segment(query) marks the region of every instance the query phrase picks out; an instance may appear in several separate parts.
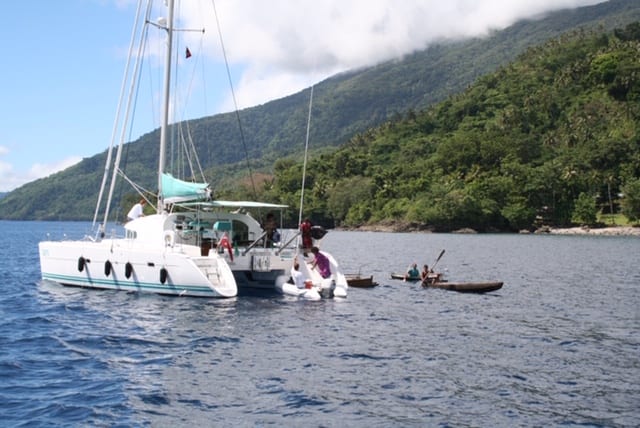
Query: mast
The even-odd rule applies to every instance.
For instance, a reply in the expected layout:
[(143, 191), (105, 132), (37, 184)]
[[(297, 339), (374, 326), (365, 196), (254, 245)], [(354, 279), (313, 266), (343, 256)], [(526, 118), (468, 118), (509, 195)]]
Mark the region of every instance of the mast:
[(305, 187), (306, 171), (308, 155), (309, 139), (311, 119), (312, 110), (313, 94), (314, 86), (312, 85), (310, 89), (310, 95), (308, 113), (308, 118), (306, 134), (304, 156), (301, 189), (300, 204), (298, 224), (299, 226), (302, 222), (302, 218), (304, 199), (304, 191)]
[(163, 103), (161, 124), (160, 137), (158, 176), (158, 191), (157, 214), (161, 213), (164, 208), (162, 184), (162, 176), (164, 172), (165, 164), (165, 156), (169, 117), (170, 95), (171, 66), (172, 54), (173, 25), (174, 13), (174, 0), (168, 0), (168, 15), (166, 31), (167, 31), (165, 67), (163, 95), (164, 98)]
[[(124, 142), (124, 137), (133, 98), (133, 89), (137, 81), (138, 69), (140, 65), (140, 61), (135, 61), (133, 71), (130, 75), (131, 58), (135, 58), (133, 54), (137, 30), (141, 16), (142, 2), (139, 2), (132, 31), (129, 49), (128, 58), (123, 76), (118, 105), (112, 131), (111, 141), (108, 152), (103, 179), (98, 198), (94, 215), (93, 224), (95, 225), (99, 211), (111, 164), (113, 149), (118, 129), (118, 125), (121, 119), (121, 110), (127, 97), (126, 84), (129, 79), (131, 87), (128, 93), (128, 99), (121, 129), (122, 134), (119, 142), (113, 167), (113, 172), (104, 211), (104, 218), (98, 229), (96, 238), (101, 239), (104, 235), (108, 219), (120, 163)], [(150, 4), (148, 4), (145, 16), (148, 16)]]

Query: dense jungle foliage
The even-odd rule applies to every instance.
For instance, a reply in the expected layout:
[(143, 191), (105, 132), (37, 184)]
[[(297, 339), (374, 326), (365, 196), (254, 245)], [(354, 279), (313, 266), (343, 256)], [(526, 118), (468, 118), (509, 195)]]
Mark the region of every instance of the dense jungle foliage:
[[(518, 123), (518, 103), (512, 105), (513, 112), (494, 112), (503, 116), (503, 126), (490, 116), (490, 100), (472, 100), (467, 95), (450, 99), (428, 114), (445, 116), (429, 119), (422, 111), (462, 91), (479, 78), (509, 63), (530, 46), (536, 46), (571, 29), (588, 28), (603, 32), (640, 20), (640, 4), (635, 0), (611, 0), (596, 5), (554, 12), (535, 20), (523, 20), (502, 31), (493, 32), (486, 37), (455, 41), (447, 40), (405, 57), (367, 68), (337, 75), (315, 85), (310, 140), (314, 190), (309, 197), (309, 207), (318, 221), (330, 224), (352, 225), (389, 219), (432, 224), (424, 209), (415, 204), (423, 197), (436, 197), (437, 167), (446, 176), (454, 176), (458, 168), (453, 157), (446, 166), (437, 164), (450, 142), (441, 122), (447, 120), (453, 134), (453, 124), (460, 125), (455, 131), (461, 148), (466, 145), (464, 129), (486, 126), (499, 135), (500, 127)], [(220, 114), (180, 123), (177, 127), (189, 130), (205, 174), (217, 198), (250, 199), (278, 202), (282, 198), (297, 210), (298, 200), (292, 197), (292, 178), (287, 170), (301, 160), (305, 139), (310, 91), (305, 91), (234, 113)], [(86, 220), (92, 218), (107, 156), (105, 150), (65, 170), (21, 186), (0, 199), (0, 218), (22, 220)], [(126, 145), (121, 168), (130, 180), (153, 192), (156, 185), (158, 129)], [(113, 218), (123, 219), (131, 202), (137, 198), (129, 184), (120, 180), (113, 199), (120, 209), (112, 209)], [(501, 94), (501, 84), (489, 89), (492, 77), (481, 79), (474, 91), (485, 90), (497, 109), (512, 93)], [(399, 150), (382, 156), (366, 155), (360, 146), (366, 143), (373, 150)], [(490, 143), (481, 140), (492, 137), (487, 129), (483, 135), (466, 130), (484, 147)], [(519, 134), (512, 130), (507, 133), (520, 145), (527, 143), (518, 139), (527, 133), (523, 128)], [(565, 208), (547, 204), (556, 214), (551, 218), (566, 221), (567, 215), (556, 215)], [(349, 155), (341, 161), (329, 154), (348, 142), (338, 156)], [(368, 203), (369, 215), (361, 203), (366, 194), (377, 203)], [(332, 165), (320, 168), (328, 162), (341, 162), (345, 165), (331, 172)], [(407, 134), (407, 139), (387, 132), (390, 127)], [(337, 178), (352, 185), (347, 196)], [(322, 215), (323, 202), (330, 201), (331, 212)], [(251, 170), (258, 196), (251, 190), (254, 186), (247, 179)], [(575, 101), (564, 100), (553, 108), (563, 108)], [(402, 164), (397, 174), (389, 168), (398, 161)], [(408, 204), (415, 213), (407, 216), (402, 207)], [(450, 227), (466, 222), (462, 218), (452, 219)], [(469, 111), (460, 106), (461, 99), (467, 99)], [(408, 140), (427, 138), (429, 145)], [(172, 164), (170, 172), (176, 173), (182, 166)], [(414, 189), (410, 194), (403, 190), (412, 183)], [(617, 181), (617, 177), (607, 185), (613, 190)], [(558, 125), (562, 115), (548, 126)], [(496, 137), (494, 145), (499, 146), (502, 139)], [(430, 180), (417, 187), (418, 180)], [(389, 139), (384, 145), (376, 138)], [(535, 163), (519, 162), (532, 168)], [(381, 193), (377, 186), (388, 186)], [(244, 137), (240, 136), (239, 117)], [(60, 146), (64, 140), (51, 143)], [(392, 163), (375, 165), (376, 161)], [(489, 163), (478, 163), (485, 169)], [(473, 112), (475, 107), (487, 109)], [(454, 151), (458, 159), (463, 155)]]
[[(576, 32), (528, 50), (516, 61), (480, 79), (463, 93), (424, 111), (408, 113), (401, 119), (357, 135), (338, 151), (315, 158), (308, 166), (306, 186), (306, 209), (316, 222), (349, 227), (392, 221), (440, 231), (468, 228), (479, 230), (512, 230), (529, 229), (540, 223), (559, 225), (595, 223), (597, 211), (617, 210), (621, 200), (623, 210), (631, 219), (640, 217), (637, 206), (640, 188), (640, 22), (611, 33)], [(276, 163), (275, 180), (265, 188), (265, 197), (297, 205), (302, 164), (288, 160)]]

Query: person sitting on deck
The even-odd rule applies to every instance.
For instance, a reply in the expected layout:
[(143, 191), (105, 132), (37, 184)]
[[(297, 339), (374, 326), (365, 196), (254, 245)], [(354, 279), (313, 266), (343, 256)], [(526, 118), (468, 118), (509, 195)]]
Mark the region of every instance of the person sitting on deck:
[(405, 274), (404, 279), (405, 282), (408, 279), (417, 279), (420, 275), (420, 274), (417, 268), (417, 264), (415, 263), (414, 262)]
[(144, 212), (143, 211), (146, 204), (146, 200), (145, 199), (141, 199), (138, 203), (133, 206), (129, 212), (128, 211), (127, 217), (129, 220), (133, 220), (140, 217), (144, 216)]

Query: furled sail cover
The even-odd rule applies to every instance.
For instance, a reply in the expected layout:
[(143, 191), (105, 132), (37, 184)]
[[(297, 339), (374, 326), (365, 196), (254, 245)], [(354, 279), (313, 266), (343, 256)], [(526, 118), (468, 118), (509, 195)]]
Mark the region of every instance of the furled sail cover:
[(211, 193), (207, 183), (196, 183), (188, 182), (175, 178), (171, 174), (165, 173), (162, 176), (162, 192), (165, 203), (173, 203), (187, 201), (207, 199), (211, 197)]

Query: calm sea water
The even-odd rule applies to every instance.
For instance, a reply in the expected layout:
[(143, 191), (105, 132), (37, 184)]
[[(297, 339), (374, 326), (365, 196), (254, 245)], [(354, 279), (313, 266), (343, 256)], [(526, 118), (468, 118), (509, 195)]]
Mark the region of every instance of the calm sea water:
[[(101, 426), (483, 426), (574, 426), (631, 427), (640, 425), (640, 238), (630, 237), (417, 234), (400, 234), (330, 231), (321, 246), (335, 255), (345, 271), (372, 274), (381, 285), (372, 289), (351, 289), (347, 300), (310, 302), (275, 295), (247, 296), (226, 300), (173, 298), (71, 288), (40, 282), (37, 243), (50, 233), (52, 237), (80, 237), (89, 229), (87, 223), (0, 222), (0, 287), (0, 415), (4, 426), (96, 425)], [(437, 267), (446, 271), (450, 280), (503, 280), (503, 289), (481, 296), (429, 289), (388, 279), (392, 271), (403, 271), (410, 262), (432, 264), (442, 249), (447, 250)]]

